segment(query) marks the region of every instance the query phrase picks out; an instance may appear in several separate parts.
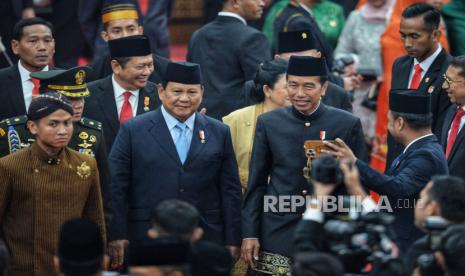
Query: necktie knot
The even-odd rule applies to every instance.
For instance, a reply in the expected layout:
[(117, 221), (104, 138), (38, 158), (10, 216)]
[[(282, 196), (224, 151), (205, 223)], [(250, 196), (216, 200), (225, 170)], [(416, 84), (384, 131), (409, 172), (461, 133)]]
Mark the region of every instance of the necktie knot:
[(124, 99), (124, 101), (128, 101), (129, 99), (132, 95), (132, 93), (128, 91), (127, 91), (123, 93)]
[(465, 110), (462, 108), (458, 108), (456, 112), (455, 118), (458, 118), (460, 120), (465, 114)]
[(411, 89), (418, 89), (418, 88), (420, 85), (421, 79), (422, 69), (419, 63), (414, 66), (415, 70), (409, 87)]
[(422, 72), (422, 68), (421, 68), (420, 64), (416, 64), (415, 67), (415, 71), (418, 72)]
[(33, 86), (32, 95), (35, 96), (39, 95), (40, 81), (39, 79), (32, 78), (28, 79), (33, 83)]

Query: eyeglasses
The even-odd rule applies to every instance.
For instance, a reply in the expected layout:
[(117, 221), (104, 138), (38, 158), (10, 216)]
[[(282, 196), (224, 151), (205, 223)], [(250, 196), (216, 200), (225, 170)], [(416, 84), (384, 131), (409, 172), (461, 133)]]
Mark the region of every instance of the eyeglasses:
[(465, 81), (463, 80), (453, 80), (449, 79), (445, 73), (443, 76), (443, 77), (449, 88), (452, 84), (457, 84), (462, 83)]

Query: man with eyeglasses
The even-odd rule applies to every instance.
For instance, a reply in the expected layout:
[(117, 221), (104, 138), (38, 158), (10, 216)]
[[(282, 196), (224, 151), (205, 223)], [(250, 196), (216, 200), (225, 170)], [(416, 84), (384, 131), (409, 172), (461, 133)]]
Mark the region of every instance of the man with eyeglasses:
[(444, 81), (442, 88), (446, 91), (452, 105), (447, 111), (444, 122), (441, 139), (441, 143), (444, 148), (449, 168), (450, 174), (460, 177), (465, 180), (465, 169), (464, 165), (465, 161), (465, 147), (463, 147), (465, 140), (465, 131), (463, 127), (465, 123), (465, 56), (457, 56), (459, 57), (454, 57), (445, 74), (444, 75)]
[(347, 139), (347, 143), (359, 158), (365, 159), (366, 155), (364, 139), (360, 120), (348, 112), (328, 106), (321, 102), (321, 97), (325, 95), (328, 84), (328, 72), (325, 59), (306, 56), (291, 56), (287, 71), (288, 93), (292, 106), (287, 107), (268, 112), (258, 117), (254, 139), (248, 185), (248, 190), (245, 196), (242, 213), (242, 255), (246, 262), (259, 271), (265, 271), (274, 275), (279, 271), (285, 270), (289, 272), (289, 265), (276, 266), (277, 263), (289, 263), (289, 258), (292, 254), (293, 247), (290, 241), (305, 209), (304, 205), (289, 212), (280, 209), (265, 211), (263, 203), (266, 196), (280, 197), (294, 195), (305, 197), (312, 194), (312, 189), (309, 185), (303, 172), (303, 168), (308, 168), (311, 156), (307, 156), (304, 147), (305, 140), (335, 140), (336, 138)]
[(84, 116), (101, 122), (104, 132), (107, 151), (109, 153), (121, 124), (126, 121), (136, 116), (150, 111), (161, 105), (157, 93), (156, 85), (148, 80), (149, 76), (154, 71), (153, 61), (148, 38), (144, 35), (136, 35), (108, 41), (109, 45), (111, 58), (111, 65), (113, 74), (105, 78), (88, 84), (88, 88), (91, 92), (84, 109)]

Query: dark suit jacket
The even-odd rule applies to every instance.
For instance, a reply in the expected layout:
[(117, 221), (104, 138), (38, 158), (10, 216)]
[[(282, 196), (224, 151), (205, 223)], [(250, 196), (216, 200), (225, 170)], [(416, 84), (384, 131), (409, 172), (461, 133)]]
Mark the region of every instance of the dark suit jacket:
[[(450, 101), (446, 92), (441, 88), (444, 81), (443, 76), (449, 65), (452, 57), (443, 49), (432, 64), (424, 76), (418, 89), (423, 93), (431, 93), (431, 108), (433, 116), (432, 129), (433, 133), (440, 139), (444, 117), (448, 107), (450, 106)], [(409, 77), (414, 61), (412, 57), (406, 56), (402, 56), (395, 61), (392, 68), (392, 74), (391, 89), (407, 89), (409, 86)], [(391, 135), (388, 135), (388, 149), (386, 167), (387, 170), (395, 158), (403, 151), (404, 147), (400, 144), (395, 142)]]
[[(200, 225), (204, 231), (204, 238), (211, 241), (227, 245), (239, 245), (241, 241), (240, 236), (240, 221), (241, 189), (236, 160), (232, 145), (229, 128), (221, 122), (200, 114), (196, 113), (193, 135), (188, 156), (183, 165), (180, 160), (160, 108), (154, 111), (135, 118), (124, 123), (117, 137), (109, 157), (111, 172), (111, 192), (114, 211), (113, 223), (110, 228), (110, 240), (121, 239), (129, 239), (130, 241), (147, 240), (147, 231), (151, 226), (151, 210), (162, 200), (173, 198), (178, 198), (192, 203), (200, 212)], [(198, 134), (202, 129), (205, 134), (205, 143), (201, 142)]]
[(259, 64), (271, 58), (267, 39), (264, 34), (251, 27), (244, 25), (239, 19), (227, 16), (218, 16), (214, 21), (204, 26), (193, 34), (189, 44), (188, 61), (194, 62), (200, 64), (205, 89), (202, 106), (207, 108), (207, 114), (214, 118), (220, 119), (233, 111), (245, 106), (245, 101), (243, 93), (243, 86), (246, 81), (253, 79)]
[[(102, 123), (107, 151), (109, 153), (120, 127), (120, 125), (114, 94), (112, 82), (112, 74), (106, 78), (89, 83), (88, 88), (90, 91), (90, 96), (86, 100), (83, 116), (93, 119)], [(137, 115), (139, 115), (155, 109), (161, 105), (161, 103), (158, 97), (156, 85), (148, 81), (147, 86), (142, 89), (139, 92)], [(149, 110), (144, 110), (144, 100), (148, 97), (149, 99)]]
[(25, 105), (24, 97), (18, 65), (16, 65), (6, 68), (0, 70), (0, 121), (7, 118), (23, 115), (27, 113)]
[[(98, 80), (107, 77), (113, 73), (111, 66), (111, 59), (109, 55), (106, 55), (98, 59), (97, 59), (90, 64), (89, 65), (93, 70), (91, 77), (91, 80)], [(153, 73), (149, 77), (149, 81), (157, 84), (162, 81), (166, 71), (166, 69), (170, 61), (164, 57), (154, 54), (151, 56), (153, 57), (154, 69)]]
[[(456, 176), (460, 177), (465, 180), (465, 128), (462, 128), (457, 135), (455, 142), (448, 157), (447, 161), (449, 168), (450, 174)], [(444, 151), (446, 150), (448, 135), (450, 129), (454, 118), (457, 107), (453, 104), (446, 113), (442, 132), (441, 143), (443, 147)]]
[[(247, 192), (244, 199), (242, 220), (243, 238), (259, 238), (263, 250), (287, 256), (292, 256), (292, 244), (290, 240), (305, 208), (299, 209), (293, 212), (264, 212), (264, 196), (311, 195), (312, 187), (303, 176), (302, 169), (306, 164), (307, 160), (303, 146), (305, 140), (320, 140), (320, 131), (326, 131), (326, 139), (332, 140), (338, 137), (344, 140), (359, 158), (366, 159), (366, 150), (360, 120), (348, 112), (321, 104), (319, 108), (310, 116), (305, 116), (295, 110), (292, 106), (278, 109), (260, 115), (257, 121), (251, 158)], [(310, 123), (309, 127), (305, 126), (306, 121)]]
[[(171, 6), (171, 0), (150, 0), (147, 15), (142, 17), (140, 11), (139, 14), (140, 21), (144, 28), (144, 33), (149, 37), (152, 51), (154, 53), (169, 58), (170, 54), (169, 45), (168, 18)], [(80, 0), (78, 10), (78, 17), (83, 32), (89, 45), (94, 51), (94, 57), (100, 57), (108, 53), (108, 49), (107, 44), (100, 38), (100, 33), (103, 29), (101, 18), (101, 11), (103, 7), (103, 0)], [(131, 0), (132, 3), (138, 7), (138, 0)]]
[(409, 245), (424, 234), (414, 226), (414, 213), (415, 201), (418, 200), (420, 191), (424, 188), (432, 176), (439, 174), (448, 174), (447, 163), (441, 146), (435, 136), (432, 135), (421, 139), (412, 144), (408, 149), (385, 174), (381, 174), (362, 161), (357, 160), (356, 164), (360, 172), (360, 176), (364, 186), (378, 193), (382, 196), (386, 196), (392, 208), (395, 219), (392, 225), (393, 229), (397, 236), (400, 247), (404, 252), (410, 246)]
[(318, 44), (318, 48), (326, 59), (329, 69), (331, 69), (333, 65), (334, 58), (333, 57), (333, 50), (314, 18), (304, 9), (300, 5), (295, 6), (294, 4), (290, 3), (287, 7), (278, 14), (275, 20), (274, 24), (275, 38), (277, 38), (279, 32), (310, 30), (311, 34), (314, 35), (316, 40)]

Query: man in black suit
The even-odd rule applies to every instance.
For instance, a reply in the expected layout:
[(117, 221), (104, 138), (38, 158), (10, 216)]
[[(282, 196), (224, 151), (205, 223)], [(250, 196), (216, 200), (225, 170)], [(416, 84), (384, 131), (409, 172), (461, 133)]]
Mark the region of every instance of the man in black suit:
[[(13, 36), (13, 29), (15, 25), (20, 19), (24, 19), (34, 17), (35, 13), (33, 7), (33, 0), (4, 0), (0, 2), (0, 16), (1, 20), (0, 29), (0, 35), (1, 41), (5, 47), (6, 53), (13, 62), (17, 62), (17, 58), (14, 56), (9, 44)], [(10, 66), (7, 58), (0, 52), (0, 68), (2, 68)]]
[(281, 11), (277, 16), (275, 20), (274, 27), (275, 36), (277, 39), (279, 31), (280, 32), (308, 30), (315, 36), (318, 43), (318, 49), (321, 49), (322, 54), (327, 60), (329, 68), (332, 69), (333, 63), (333, 50), (319, 27), (312, 14), (311, 9), (313, 4), (322, 2), (322, 0), (291, 0), (284, 10)]
[(292, 106), (279, 109), (265, 113), (258, 117), (255, 133), (249, 175), (248, 189), (244, 199), (242, 214), (242, 255), (249, 264), (255, 266), (260, 251), (260, 263), (264, 262), (272, 266), (273, 261), (286, 260), (291, 256), (293, 250), (291, 238), (305, 208), (297, 208), (293, 211), (280, 210), (274, 211), (264, 210), (265, 197), (280, 197), (294, 195), (305, 196), (312, 193), (302, 168), (309, 168), (310, 156), (306, 156), (304, 145), (305, 140), (333, 140), (340, 136), (348, 140), (348, 144), (360, 159), (366, 159), (365, 145), (360, 120), (346, 111), (327, 106), (320, 101), (327, 87), (327, 68), (323, 58), (291, 56), (287, 72), (288, 93)]
[(30, 78), (29, 74), (32, 72), (45, 71), (49, 69), (48, 65), (52, 58), (55, 50), (55, 44), (52, 31), (53, 27), (49, 22), (39, 18), (31, 18), (19, 21), (15, 26), (13, 32), (13, 38), (11, 42), (11, 46), (14, 53), (19, 56), (20, 60), (13, 66), (0, 70), (0, 110), (0, 120), (25, 114), (31, 102), (33, 95), (38, 95), (39, 81)]
[[(442, 126), (447, 109), (450, 105), (447, 95), (442, 89), (443, 79), (443, 75), (447, 69), (452, 57), (440, 46), (439, 42), (440, 32), (439, 28), (440, 18), (440, 12), (429, 4), (423, 3), (418, 3), (410, 6), (404, 10), (402, 16), (400, 24), (400, 32), (403, 43), (408, 55), (399, 58), (393, 63), (392, 72), (391, 90), (407, 89), (417, 89), (419, 93), (427, 93), (431, 94), (431, 110), (433, 115), (432, 126), (432, 131), (439, 139), (441, 136)], [(403, 146), (393, 140), (392, 136), (388, 134), (388, 151), (387, 156), (386, 169), (390, 168), (392, 161), (403, 151)]]
[(446, 92), (452, 104), (446, 113), (442, 131), (441, 144), (443, 145), (448, 163), (450, 174), (460, 177), (465, 180), (465, 131), (463, 127), (465, 123), (465, 56), (461, 56), (457, 57), (454, 57), (445, 75), (445, 80), (443, 84), (443, 88)]
[[(318, 58), (324, 57), (318, 47), (318, 43), (314, 35), (309, 31), (296, 31), (280, 32), (278, 36), (277, 53), (274, 58), (281, 58), (287, 60), (292, 56), (310, 56)], [(338, 81), (331, 73), (328, 77), (328, 87), (322, 101), (327, 105), (345, 110), (352, 113), (352, 103), (349, 94), (340, 86), (334, 83)]]
[[(82, 29), (86, 38), (94, 53), (94, 58), (108, 54), (107, 46), (103, 38), (99, 34), (105, 29), (100, 19), (102, 8), (108, 5), (129, 4), (137, 7), (138, 16), (141, 20), (141, 26), (144, 26), (145, 33), (150, 39), (152, 52), (168, 59), (170, 55), (169, 46), (169, 39), (168, 20), (171, 9), (172, 0), (155, 0), (157, 1), (143, 0), (80, 0), (78, 14)], [(141, 6), (140, 3), (146, 3), (147, 6)]]
[[(143, 35), (144, 29), (139, 23), (139, 16), (135, 5), (124, 0), (116, 0), (114, 1), (109, 1), (109, 4), (105, 5), (101, 12), (102, 12), (103, 31), (101, 32), (101, 36), (104, 41), (107, 42), (111, 40), (134, 35)], [(110, 54), (103, 54), (94, 60), (89, 66), (94, 69), (93, 80), (104, 78), (112, 74), (111, 59)], [(169, 62), (166, 58), (156, 54), (152, 51), (153, 55), (154, 69), (149, 78), (150, 82), (159, 83), (162, 79), (163, 75)]]
[(206, 108), (209, 116), (220, 119), (233, 111), (245, 106), (245, 98), (243, 94), (243, 87), (245, 82), (253, 78), (260, 62), (271, 59), (268, 41), (264, 34), (251, 27), (247, 26), (246, 20), (260, 19), (263, 9), (263, 0), (246, 0), (242, 1), (232, 0), (223, 0), (223, 9), (214, 21), (197, 30), (192, 36), (189, 45), (187, 60), (200, 64), (205, 84), (205, 92), (201, 106)]
[(111, 63), (113, 74), (103, 79), (88, 84), (88, 88), (91, 92), (84, 109), (84, 116), (101, 122), (103, 127), (107, 151), (109, 153), (121, 124), (125, 121), (154, 109), (160, 105), (155, 84), (148, 81), (149, 76), (153, 70), (153, 62), (148, 37), (141, 35), (139, 36), (132, 36), (109, 41), (110, 53), (112, 59)]

